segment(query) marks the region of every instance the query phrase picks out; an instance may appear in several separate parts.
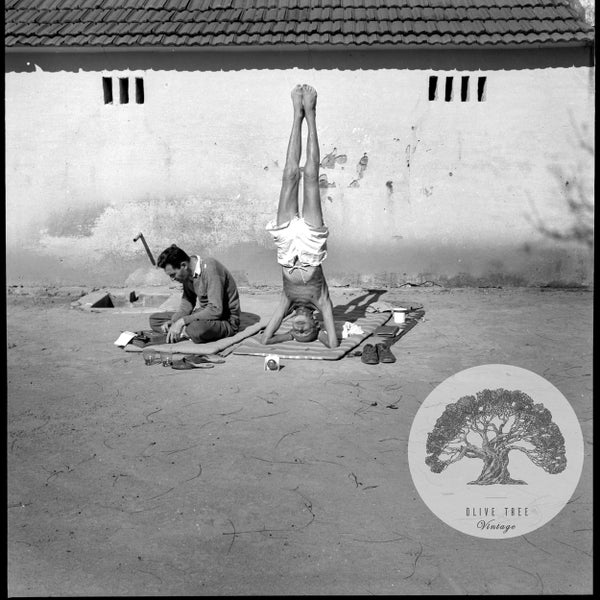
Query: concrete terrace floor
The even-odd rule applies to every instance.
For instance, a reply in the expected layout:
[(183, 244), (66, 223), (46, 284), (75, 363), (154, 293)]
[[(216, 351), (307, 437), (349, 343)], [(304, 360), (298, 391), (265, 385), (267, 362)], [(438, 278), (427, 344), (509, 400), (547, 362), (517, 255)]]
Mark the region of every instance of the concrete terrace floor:
[[(390, 289), (380, 300), (424, 305), (425, 318), (394, 346), (396, 364), (370, 366), (351, 356), (338, 361), (284, 361), (281, 372), (264, 373), (262, 357), (230, 355), (213, 369), (180, 372), (158, 366), (146, 367), (140, 354), (127, 353), (112, 344), (122, 330), (147, 328), (147, 314), (104, 311), (97, 313), (71, 309), (69, 291), (47, 296), (7, 295), (8, 463), (8, 590), (9, 596), (359, 594), (588, 594), (592, 592), (592, 292), (584, 290), (404, 288)], [(487, 363), (505, 363), (528, 369), (545, 377), (569, 399), (583, 429), (585, 457), (582, 475), (569, 504), (549, 523), (525, 536), (490, 541), (465, 535), (444, 524), (425, 506), (412, 482), (407, 461), (407, 441), (413, 418), (424, 399), (444, 379), (466, 368)], [(242, 290), (242, 309), (266, 316), (277, 300), (277, 290)], [(332, 289), (334, 303), (345, 303), (362, 290)]]

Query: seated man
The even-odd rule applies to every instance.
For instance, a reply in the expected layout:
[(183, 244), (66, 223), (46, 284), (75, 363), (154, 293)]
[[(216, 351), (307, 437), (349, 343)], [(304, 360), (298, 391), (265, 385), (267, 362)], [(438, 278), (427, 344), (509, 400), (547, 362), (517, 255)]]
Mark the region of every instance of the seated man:
[[(317, 92), (309, 85), (297, 85), (292, 91), (293, 123), (288, 147), (276, 220), (269, 221), (266, 228), (273, 236), (277, 249), (277, 261), (282, 266), (283, 280), (283, 292), (278, 306), (263, 334), (262, 343), (270, 344), (291, 340), (310, 342), (317, 339), (330, 348), (337, 347), (339, 343), (335, 329), (332, 306), (327, 285), (321, 265), (327, 254), (326, 245), (328, 230), (323, 221), (319, 185), (319, 173), (320, 155), (316, 127), (316, 108)], [(304, 168), (303, 215), (299, 217), (298, 190), (300, 179), (301, 129), (304, 118), (308, 127), (306, 164)], [(284, 317), (293, 312), (291, 332), (276, 334)], [(325, 327), (323, 332), (314, 316), (315, 309), (320, 311)]]
[[(155, 313), (150, 316), (150, 326), (153, 331), (167, 333), (167, 344), (189, 338), (196, 343), (209, 342), (233, 335), (238, 332), (240, 320), (240, 301), (236, 284), (230, 272), (216, 259), (208, 257), (202, 259), (196, 255), (189, 256), (181, 249), (174, 244), (158, 255), (157, 266), (164, 269), (171, 279), (183, 284), (182, 300), (178, 311), (172, 312)], [(197, 300), (200, 307), (195, 309)]]

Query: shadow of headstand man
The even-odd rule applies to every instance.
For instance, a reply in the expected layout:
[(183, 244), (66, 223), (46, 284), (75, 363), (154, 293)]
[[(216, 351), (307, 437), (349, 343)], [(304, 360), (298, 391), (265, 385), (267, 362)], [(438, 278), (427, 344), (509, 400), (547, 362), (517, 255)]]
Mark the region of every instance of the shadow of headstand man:
[(381, 296), (388, 291), (385, 289), (372, 289), (368, 290), (360, 296), (351, 299), (344, 305), (336, 305), (334, 308), (334, 314), (340, 319), (346, 320), (350, 318), (355, 320), (359, 318), (363, 317), (367, 314), (366, 309), (370, 304), (378, 301)]
[[(272, 344), (286, 341), (311, 342), (317, 339), (330, 348), (338, 347), (339, 342), (336, 332), (331, 299), (321, 264), (327, 255), (328, 228), (324, 224), (321, 205), (319, 182), (320, 155), (316, 125), (316, 113), (317, 91), (309, 85), (297, 85), (291, 92), (293, 111), (293, 122), (288, 146), (276, 219), (269, 222), (266, 227), (273, 237), (277, 250), (277, 262), (282, 266), (283, 288), (279, 303), (263, 334), (262, 344)], [(308, 128), (306, 162), (303, 172), (303, 196), (302, 217), (299, 212), (298, 191), (301, 175), (300, 165), (302, 124), (305, 119)], [(280, 334), (276, 333), (285, 317), (294, 312), (290, 331)], [(316, 309), (321, 312), (325, 329), (321, 330), (314, 313)]]

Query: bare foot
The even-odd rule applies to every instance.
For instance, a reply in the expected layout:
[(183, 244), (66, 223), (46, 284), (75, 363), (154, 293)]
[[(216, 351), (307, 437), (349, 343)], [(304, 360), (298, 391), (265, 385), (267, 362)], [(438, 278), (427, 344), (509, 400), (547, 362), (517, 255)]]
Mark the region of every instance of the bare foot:
[(317, 97), (317, 93), (315, 89), (309, 85), (305, 84), (301, 86), (302, 88), (302, 101), (305, 111), (314, 111), (316, 107)]
[(298, 84), (292, 89), (291, 96), (294, 109), (294, 112), (298, 114), (304, 114), (303, 103), (303, 87)]

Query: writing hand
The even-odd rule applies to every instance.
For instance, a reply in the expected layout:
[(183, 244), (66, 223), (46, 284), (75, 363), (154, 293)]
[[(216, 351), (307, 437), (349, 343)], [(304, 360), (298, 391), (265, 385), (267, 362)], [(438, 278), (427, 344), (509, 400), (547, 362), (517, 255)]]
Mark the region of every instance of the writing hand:
[(173, 343), (179, 341), (183, 327), (186, 325), (183, 319), (179, 319), (173, 323), (168, 330), (167, 334), (166, 343)]

